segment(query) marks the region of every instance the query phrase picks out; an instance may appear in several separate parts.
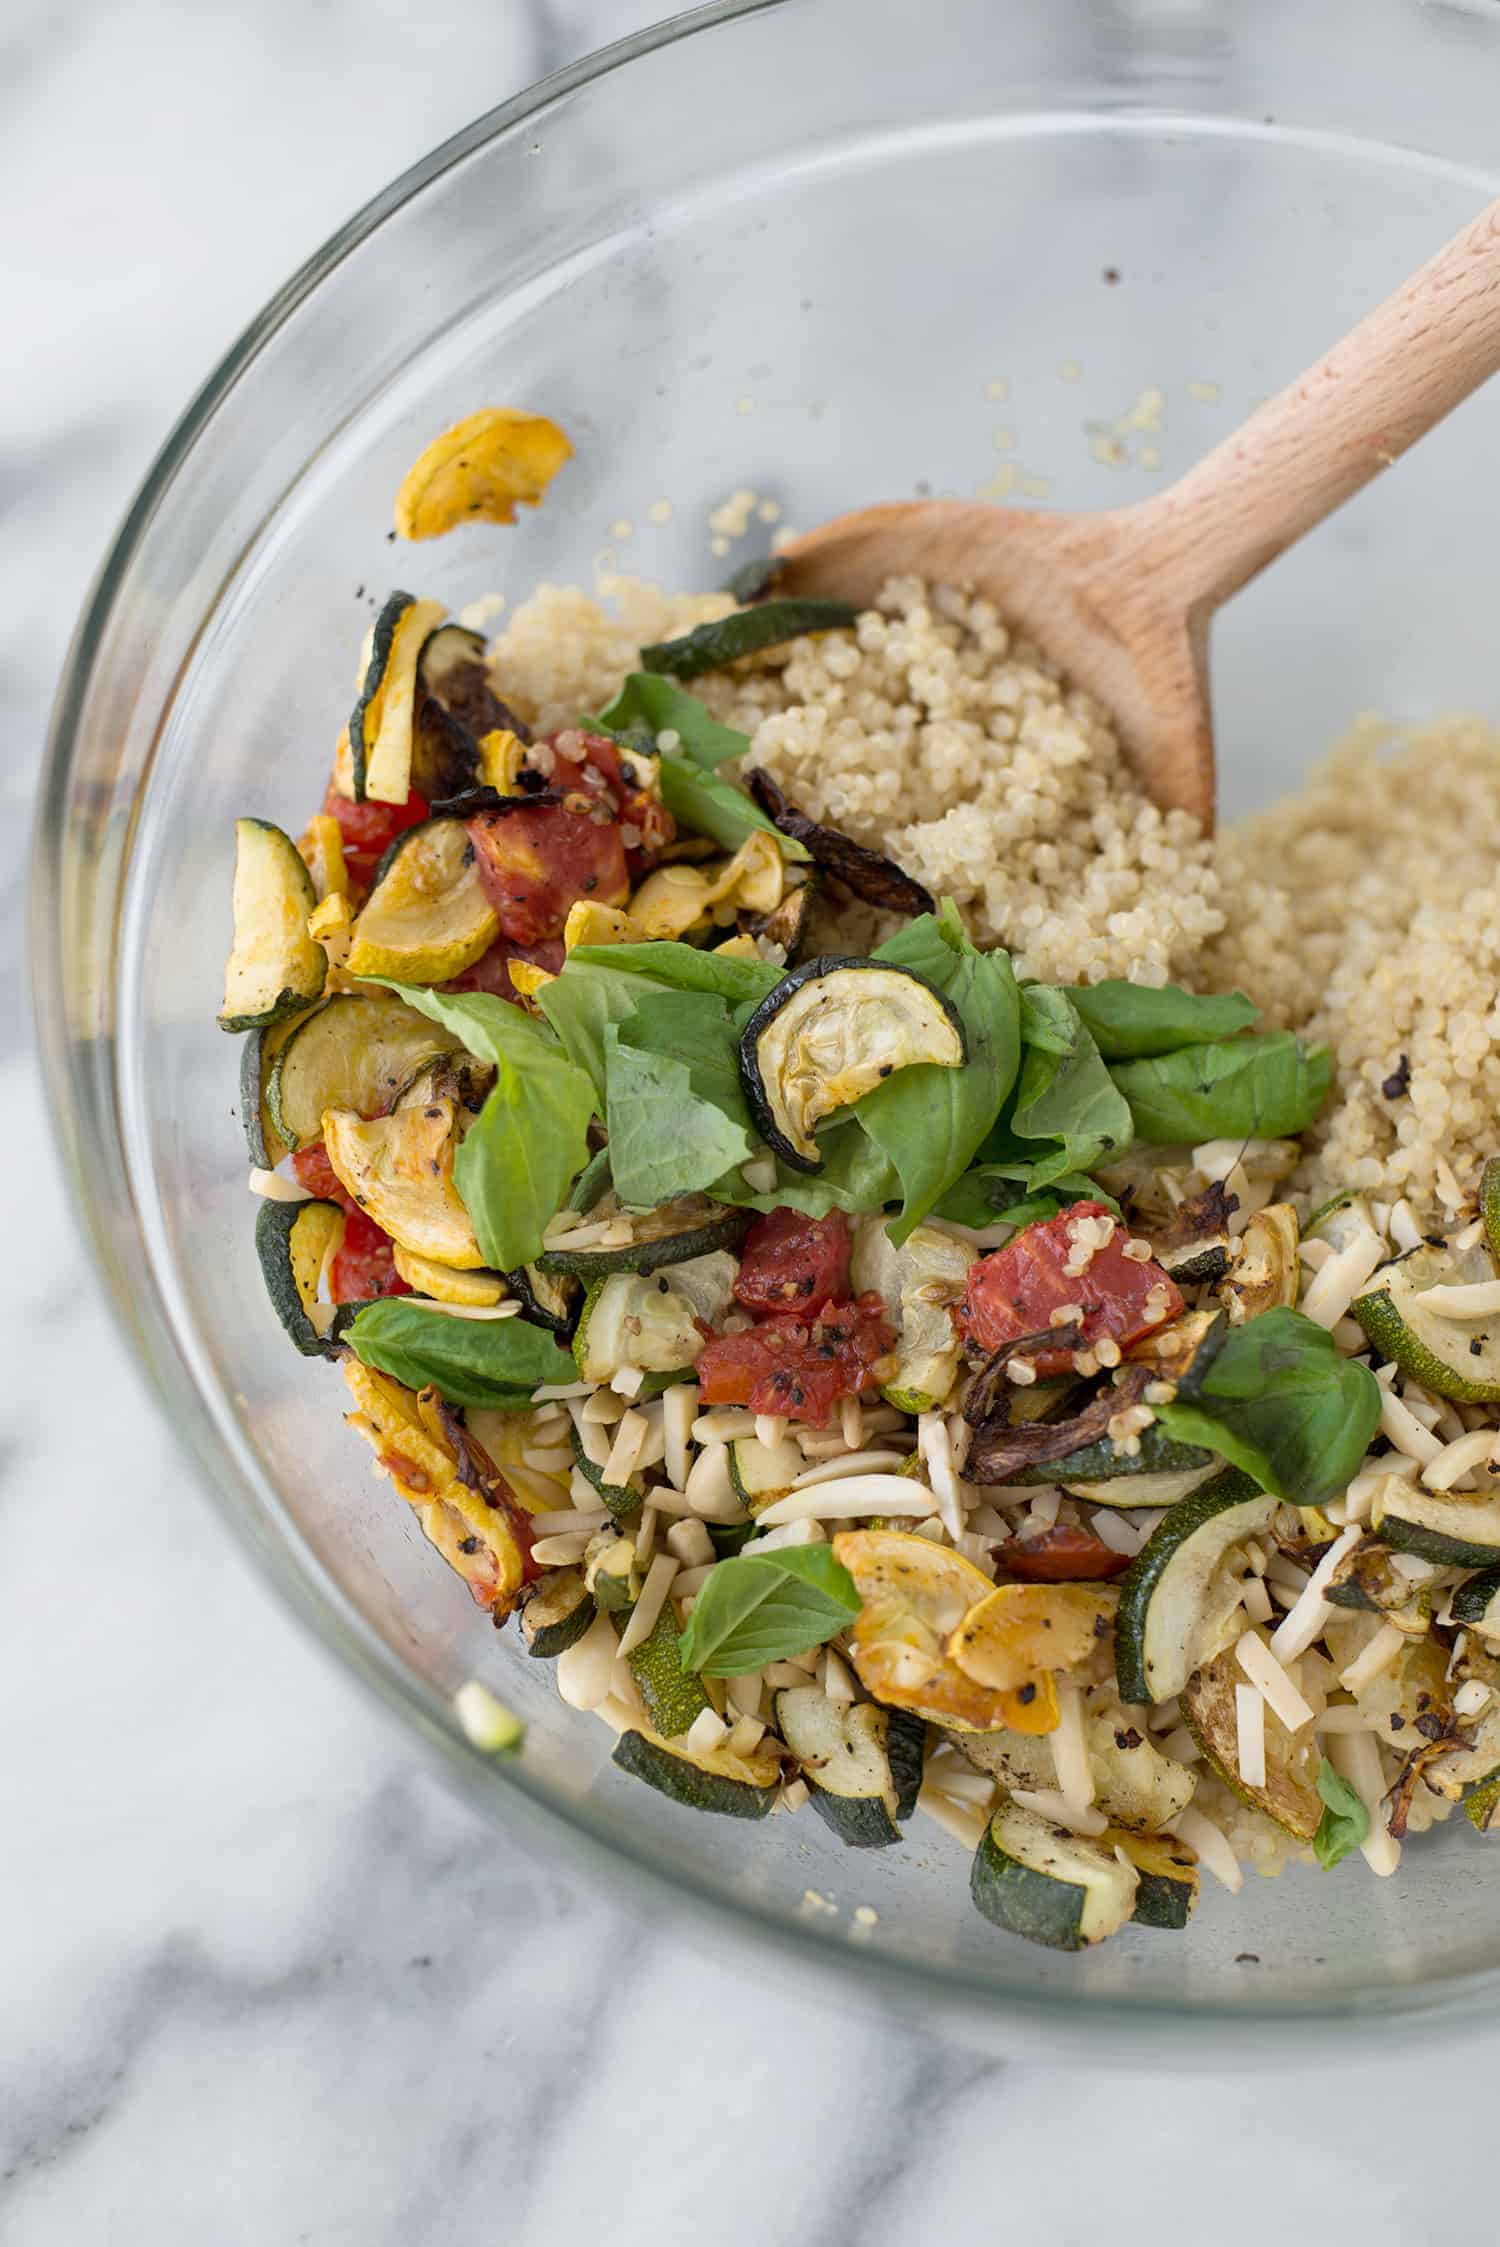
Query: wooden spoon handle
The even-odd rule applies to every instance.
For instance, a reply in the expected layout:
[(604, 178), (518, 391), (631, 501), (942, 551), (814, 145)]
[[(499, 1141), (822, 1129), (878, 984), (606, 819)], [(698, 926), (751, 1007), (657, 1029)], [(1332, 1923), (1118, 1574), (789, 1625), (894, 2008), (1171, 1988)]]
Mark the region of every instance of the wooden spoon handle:
[(1334, 346), (1325, 358), (1269, 401), (1167, 492), (1133, 510), (1141, 565), (1167, 578), (1172, 597), (1199, 629), (1213, 609), (1380, 473), (1500, 367), (1500, 201), (1495, 201)]

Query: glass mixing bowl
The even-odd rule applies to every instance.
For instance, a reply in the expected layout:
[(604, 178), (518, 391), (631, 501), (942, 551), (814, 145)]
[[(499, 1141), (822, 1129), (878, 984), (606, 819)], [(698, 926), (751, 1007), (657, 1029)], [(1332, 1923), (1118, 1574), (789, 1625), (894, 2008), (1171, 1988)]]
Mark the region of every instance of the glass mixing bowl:
[[(743, 0), (635, 38), (489, 115), (388, 189), (284, 289), (191, 404), (126, 519), (80, 627), (58, 702), (43, 804), (33, 924), (41, 1030), (70, 1178), (111, 1296), (210, 1495), (333, 1652), (375, 1686), (480, 1809), (659, 1910), (702, 1911), (872, 1994), (1012, 2040), (1106, 2051), (1166, 2039), (1283, 2047), (1290, 2027), (1480, 2020), (1494, 2003), (1500, 1948), (1496, 1855), (1453, 1827), (1411, 1849), (1393, 1881), (1301, 1871), (1206, 1899), (1185, 1937), (1136, 1931), (1077, 1959), (1003, 1939), (970, 1909), (964, 1852), (923, 1819), (893, 1851), (847, 1854), (811, 1815), (759, 1829), (678, 1810), (611, 1768), (606, 1728), (557, 1702), (549, 1669), (493, 1635), (341, 1426), (342, 1385), (289, 1351), (263, 1300), (234, 1104), (237, 1051), (216, 1031), (234, 816), (255, 811), (297, 827), (323, 784), (371, 595), (401, 581), (450, 601), (588, 579), (599, 557), (676, 586), (717, 580), (706, 515), (743, 486), (804, 527), (857, 503), (930, 489), (1097, 508), (1154, 489), (1307, 361), (1495, 192), (1500, 9), (1403, 1), (949, 0), (916, 16), (901, 0)], [(1216, 695), (1227, 809), (1283, 789), (1355, 712), (1492, 704), (1492, 513), (1500, 398), (1494, 387), (1233, 605), (1216, 630)], [(538, 515), (396, 554), (386, 542), (399, 477), (431, 435), (484, 401), (531, 403), (564, 424), (578, 452)], [(497, 1766), (471, 1751), (451, 1720), (450, 1693), (477, 1673), (526, 1716), (525, 1756)]]

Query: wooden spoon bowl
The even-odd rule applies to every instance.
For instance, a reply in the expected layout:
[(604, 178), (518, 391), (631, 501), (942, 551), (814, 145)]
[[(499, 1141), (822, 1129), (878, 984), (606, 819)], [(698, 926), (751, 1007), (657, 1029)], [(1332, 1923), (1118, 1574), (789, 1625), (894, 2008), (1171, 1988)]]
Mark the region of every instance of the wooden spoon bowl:
[(1212, 827), (1215, 783), (1208, 654), (1210, 619), (1223, 602), (1381, 472), (1500, 367), (1500, 207), (1497, 200), (1307, 372), (1272, 399), (1166, 492), (1136, 505), (1100, 514), (1020, 511), (982, 502), (930, 501), (877, 505), (839, 518), (788, 545), (777, 590), (872, 602), (890, 577), (911, 576), (980, 592), (1110, 711), (1141, 782), (1161, 808), (1185, 810)]

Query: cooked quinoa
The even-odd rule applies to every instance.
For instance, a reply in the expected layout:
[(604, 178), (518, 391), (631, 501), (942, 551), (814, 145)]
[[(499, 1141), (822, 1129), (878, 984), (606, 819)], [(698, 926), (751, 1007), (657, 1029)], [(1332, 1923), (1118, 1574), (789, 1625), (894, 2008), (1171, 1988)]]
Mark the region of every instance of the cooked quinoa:
[(1408, 1197), (1424, 1216), (1453, 1211), (1473, 1193), (1485, 1157), (1494, 1151), (1500, 1098), (1500, 910), (1494, 871), (1500, 859), (1500, 730), (1472, 716), (1401, 728), (1368, 718), (1354, 728), (1294, 795), (1220, 837), (1218, 850), (1224, 925), (1198, 970), (1200, 981), (1246, 988), (1272, 1023), (1295, 1028), (1333, 1049), (1336, 1093), (1313, 1137), (1321, 1141), (1306, 1182), (1314, 1193), (1349, 1187)]
[[(1364, 720), (1291, 798), (1210, 842), (1187, 814), (1158, 812), (1136, 785), (1105, 715), (979, 598), (900, 579), (849, 629), (806, 638), (694, 683), (715, 715), (751, 736), (755, 757), (809, 813), (892, 855), (936, 893), (954, 896), (981, 941), (1009, 948), (1022, 975), (1053, 981), (1129, 980), (1248, 990), (1267, 1018), (1333, 1048), (1337, 1081), (1302, 1182), (1314, 1196), (1344, 1185), (1404, 1194), (1425, 1214), (1459, 1207), (1473, 1192), (1500, 1106), (1500, 906), (1490, 902), (1500, 843), (1500, 731), (1470, 717), (1405, 729)], [(646, 644), (727, 613), (726, 594), (671, 596), (631, 578), (604, 578), (598, 600), (578, 589), (544, 586), (516, 612), (494, 648), (495, 671), (524, 715), (545, 729), (602, 707)]]

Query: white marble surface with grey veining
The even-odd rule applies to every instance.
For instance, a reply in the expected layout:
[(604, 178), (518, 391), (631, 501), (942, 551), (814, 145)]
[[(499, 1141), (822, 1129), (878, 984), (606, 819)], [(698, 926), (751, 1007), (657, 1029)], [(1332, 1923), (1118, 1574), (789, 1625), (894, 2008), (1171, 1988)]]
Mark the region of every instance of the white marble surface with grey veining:
[[(0, 984), (0, 1096), (9, 1173), (0, 1464), (0, 2239), (9, 2247), (293, 2247), (456, 2247), (496, 2239), (891, 2247), (919, 2236), (1057, 2242), (1161, 2238), (1430, 2240), (1489, 2205), (1486, 2135), (1448, 2119), (1481, 2111), (1482, 2055), (1401, 2071), (1379, 2050), (1245, 2080), (1040, 2068), (853, 2015), (653, 1925), (630, 1924), (564, 1866), (527, 1859), (437, 1790), (398, 1733), (276, 1606), (204, 1506), (110, 1327), (61, 1201), (18, 970)], [(475, 110), (651, 14), (635, 0), (435, 0), (256, 0), (10, 0), (0, 14), (0, 226), (6, 338), (0, 387), (0, 675), (5, 697), (3, 935), (20, 958), (24, 846), (49, 692), (91, 569), (181, 401), (271, 290), (360, 201)]]

